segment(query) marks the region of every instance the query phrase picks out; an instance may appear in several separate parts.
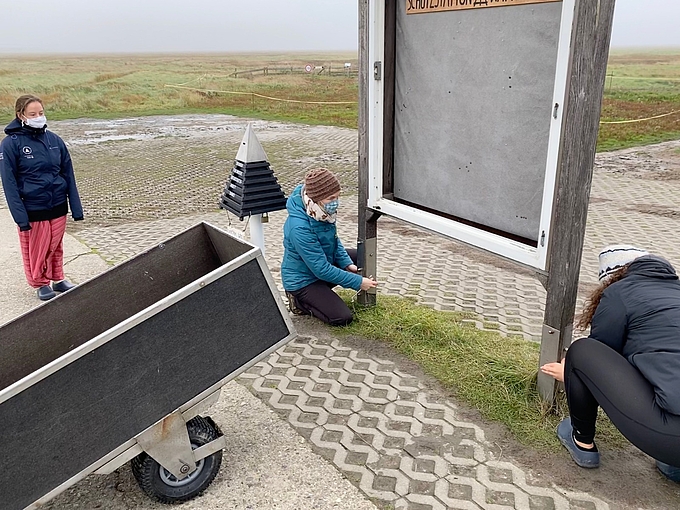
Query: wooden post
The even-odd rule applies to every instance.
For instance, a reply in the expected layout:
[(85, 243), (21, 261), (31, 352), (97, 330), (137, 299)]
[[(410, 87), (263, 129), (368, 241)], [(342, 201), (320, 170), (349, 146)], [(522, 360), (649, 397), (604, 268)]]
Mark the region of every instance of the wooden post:
[[(368, 134), (369, 99), (369, 83), (372, 78), (371, 65), (368, 60), (369, 30), (369, 0), (359, 0), (359, 99), (358, 124), (358, 237), (357, 241), (358, 253), (358, 264), (361, 268), (364, 276), (376, 276), (374, 271), (376, 263), (377, 227), (376, 221), (370, 221), (372, 214), (367, 208), (369, 188), (368, 161), (369, 157)], [(376, 305), (376, 292), (361, 292), (358, 297), (359, 303), (367, 305)]]
[[(368, 62), (369, 26), (369, 0), (359, 0), (359, 179), (359, 227), (358, 244), (359, 262), (364, 276), (377, 278), (377, 221), (381, 214), (367, 208), (369, 183), (368, 178), (368, 114), (369, 110), (368, 89), (371, 79), (373, 79), (372, 62)], [(382, 77), (384, 89), (383, 134), (383, 196), (389, 196), (393, 194), (394, 131), (394, 121), (395, 109), (394, 104), (396, 57), (396, 29), (397, 7), (396, 2), (385, 2), (385, 44)], [(367, 305), (376, 305), (376, 290), (361, 292), (358, 299), (360, 303)], [(370, 150), (378, 150), (377, 147)]]
[[(601, 106), (605, 82), (615, 0), (576, 0), (574, 23), (571, 42), (571, 56), (568, 74), (567, 92), (564, 107), (563, 126), (557, 173), (557, 179), (548, 260), (547, 296), (540, 356), (540, 364), (560, 360), (572, 338), (578, 283), (599, 125)], [(538, 387), (542, 398), (549, 403), (554, 403), (557, 386), (553, 379), (539, 372)]]

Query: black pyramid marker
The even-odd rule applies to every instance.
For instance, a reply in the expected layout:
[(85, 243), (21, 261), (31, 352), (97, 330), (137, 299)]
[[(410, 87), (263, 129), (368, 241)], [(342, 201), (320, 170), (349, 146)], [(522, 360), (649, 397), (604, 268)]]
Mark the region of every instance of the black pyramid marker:
[(245, 217), (262, 214), (286, 208), (286, 198), (267, 160), (267, 156), (249, 123), (237, 154), (232, 172), (220, 200), (220, 207), (236, 215), (241, 220)]

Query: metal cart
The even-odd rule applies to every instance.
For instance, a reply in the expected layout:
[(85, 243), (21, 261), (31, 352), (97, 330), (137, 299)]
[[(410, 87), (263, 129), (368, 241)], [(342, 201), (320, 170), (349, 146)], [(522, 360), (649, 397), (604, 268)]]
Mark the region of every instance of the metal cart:
[(207, 223), (201, 223), (0, 327), (0, 508), (7, 510), (36, 509), (91, 473), (108, 474), (129, 461), (140, 487), (150, 496), (165, 503), (185, 501), (198, 495), (211, 484), (220, 467), (225, 440), (215, 422), (199, 414), (218, 399), (221, 386), (296, 336), (294, 328), (260, 250)]

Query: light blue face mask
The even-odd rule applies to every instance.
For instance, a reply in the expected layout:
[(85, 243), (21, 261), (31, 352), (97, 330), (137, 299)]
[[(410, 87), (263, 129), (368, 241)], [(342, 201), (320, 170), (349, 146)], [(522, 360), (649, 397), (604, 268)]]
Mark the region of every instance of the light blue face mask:
[(324, 205), (324, 210), (329, 214), (334, 214), (337, 212), (339, 205), (339, 199), (335, 199), (331, 201)]

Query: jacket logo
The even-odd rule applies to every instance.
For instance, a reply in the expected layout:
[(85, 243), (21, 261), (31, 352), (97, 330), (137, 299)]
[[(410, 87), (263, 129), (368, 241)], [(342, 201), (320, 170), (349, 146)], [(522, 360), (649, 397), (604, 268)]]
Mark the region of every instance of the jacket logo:
[(22, 148), (22, 152), (26, 155), (28, 155), (32, 154), (32, 150), (31, 147), (27, 146), (25, 146)]
[(3, 152), (0, 152), (0, 160), (3, 160), (4, 159)]

